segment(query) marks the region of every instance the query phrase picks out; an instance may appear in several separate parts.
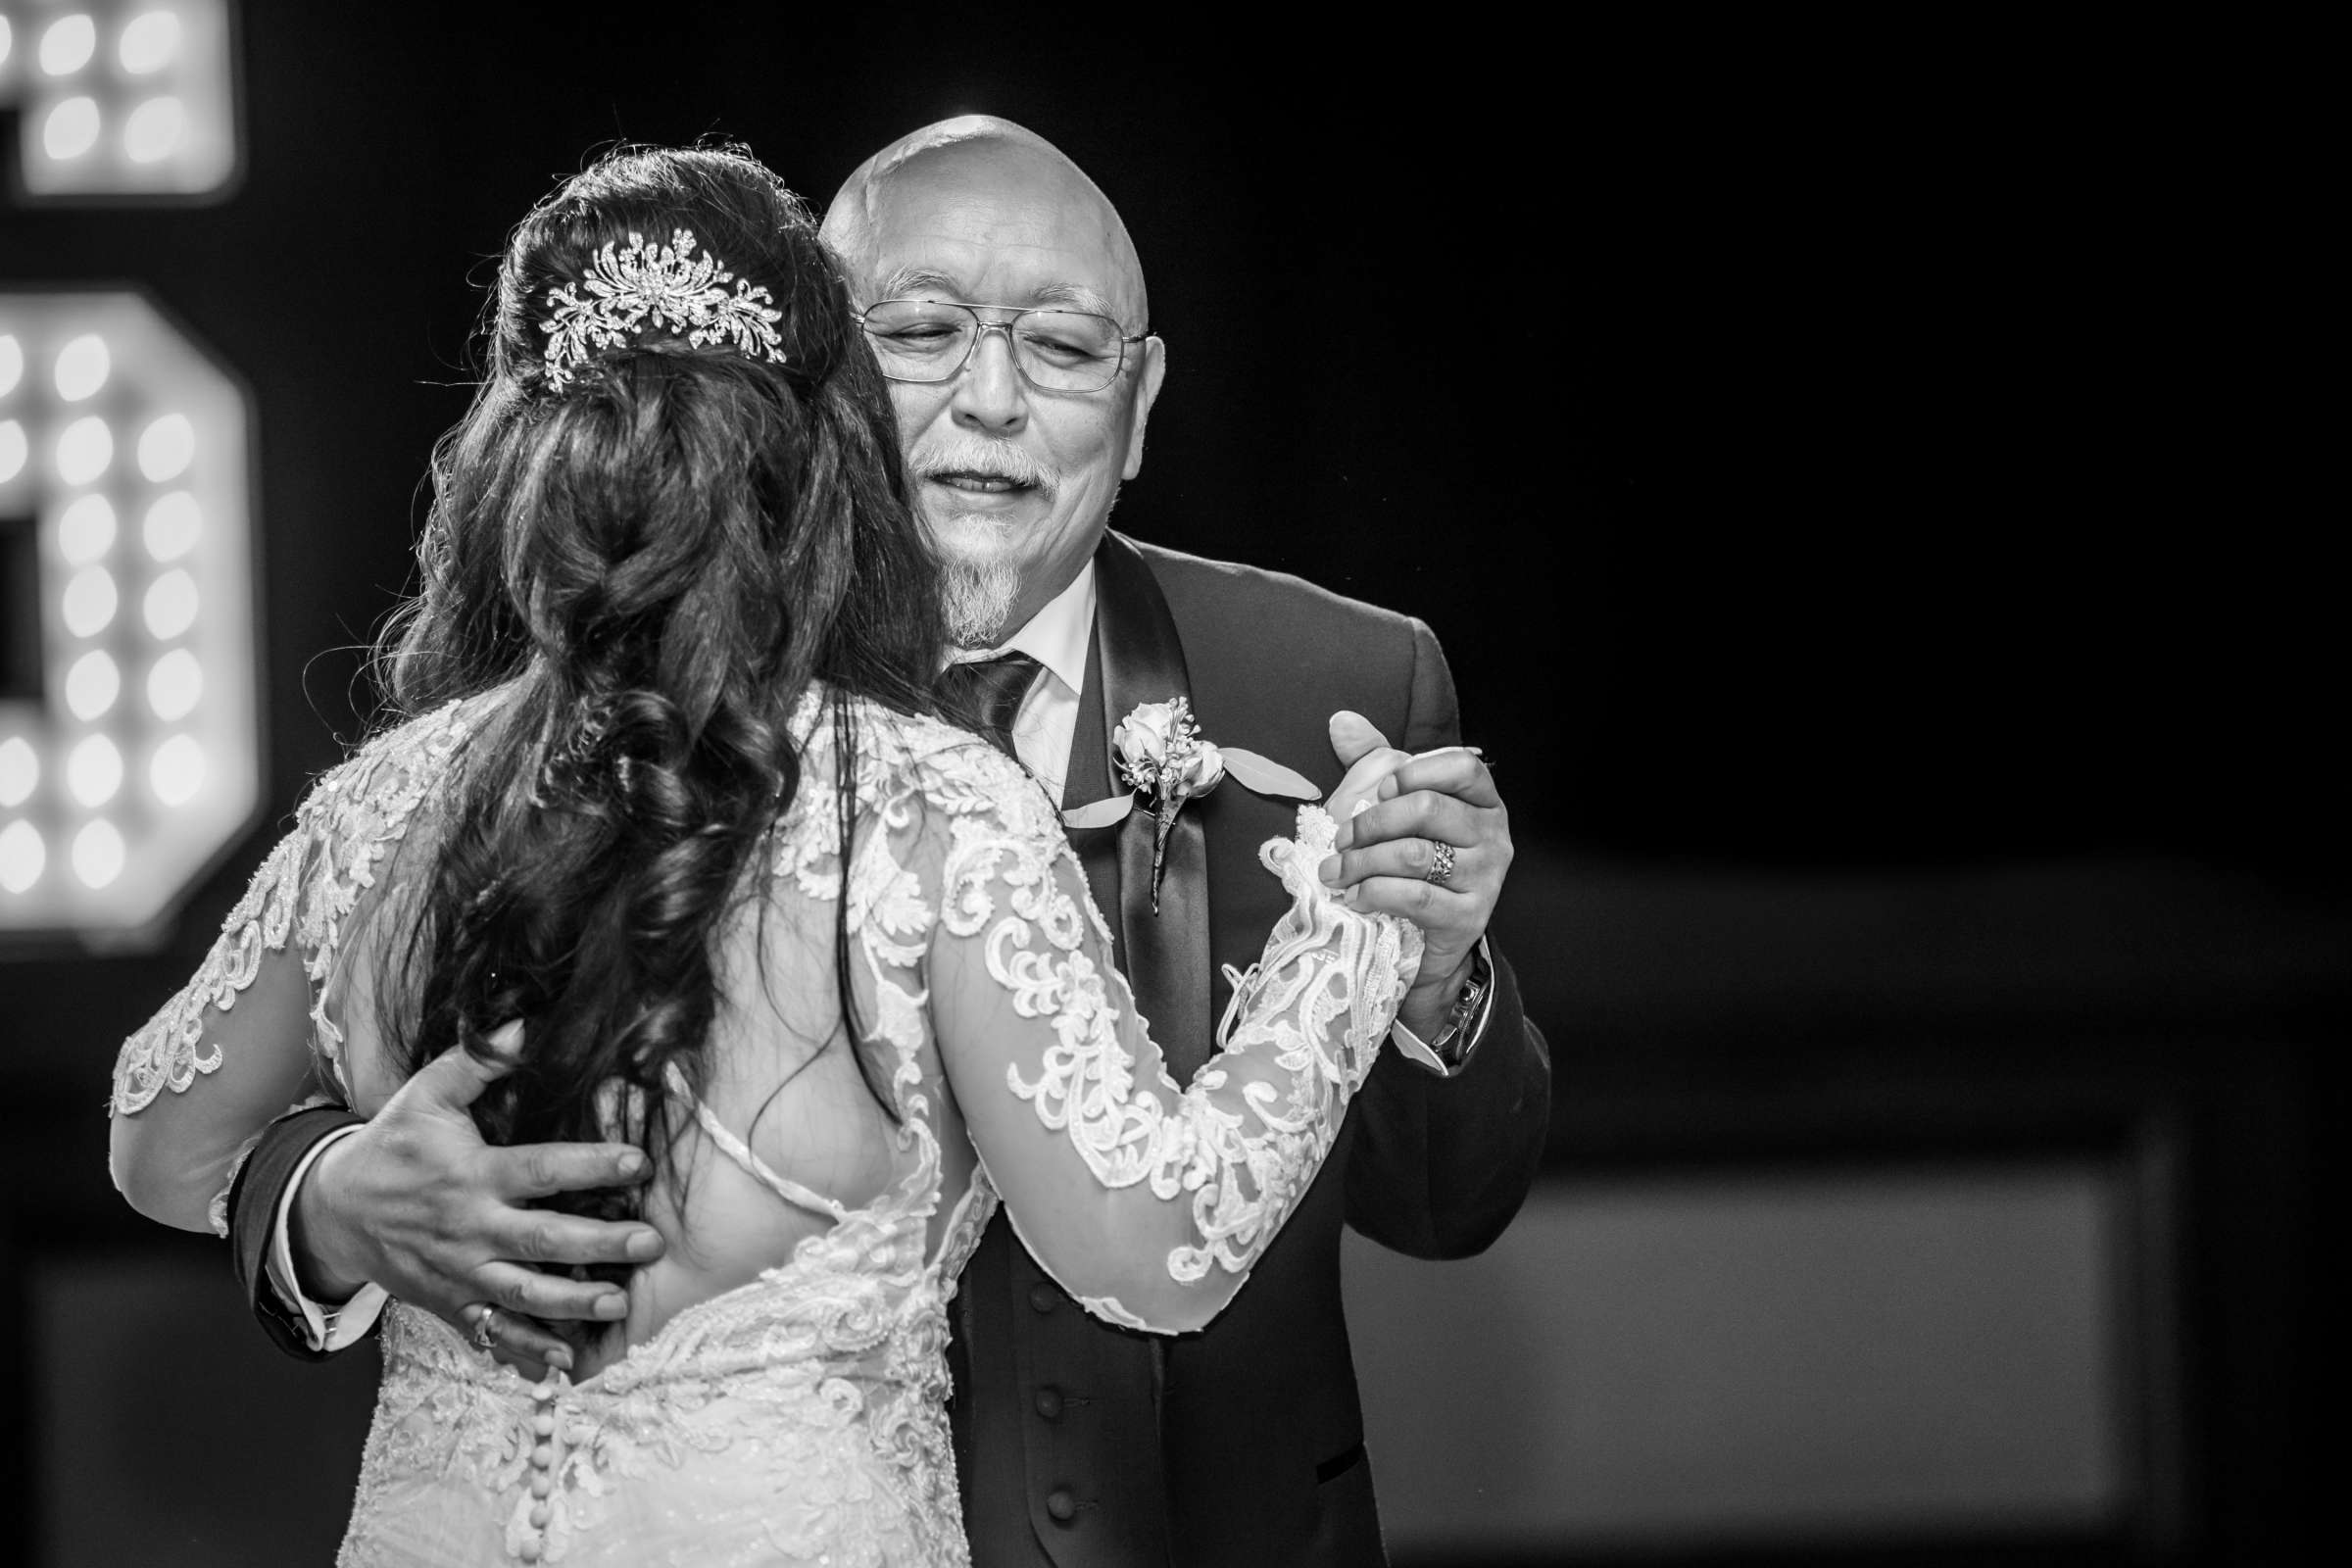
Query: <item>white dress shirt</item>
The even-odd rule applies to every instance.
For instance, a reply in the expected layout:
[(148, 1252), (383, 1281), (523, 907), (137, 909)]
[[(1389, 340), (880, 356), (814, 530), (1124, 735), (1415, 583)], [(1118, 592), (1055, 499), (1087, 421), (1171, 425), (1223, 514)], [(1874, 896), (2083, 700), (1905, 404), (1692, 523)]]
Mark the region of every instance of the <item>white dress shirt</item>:
[(1045, 785), (1057, 806), (1062, 802), (1086, 673), (1086, 660), (1097, 610), (1095, 571), (1091, 559), (1072, 581), (1004, 644), (981, 651), (957, 650), (950, 663), (975, 662), (1016, 652), (1035, 658), (1043, 668), (1015, 715), (1012, 736), (1016, 758)]

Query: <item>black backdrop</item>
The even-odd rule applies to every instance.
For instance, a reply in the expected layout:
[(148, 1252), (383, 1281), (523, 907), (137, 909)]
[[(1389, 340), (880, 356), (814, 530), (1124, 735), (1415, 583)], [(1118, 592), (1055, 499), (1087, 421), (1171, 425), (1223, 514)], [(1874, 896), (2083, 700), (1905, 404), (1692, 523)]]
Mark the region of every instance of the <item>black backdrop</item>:
[(561, 174), (610, 140), (740, 136), (819, 205), (863, 154), (909, 125), (964, 109), (1007, 114), (1064, 146), (1120, 204), (1146, 259), (1173, 374), (1120, 525), (1172, 544), (1293, 569), (1432, 620), (1458, 667), (1474, 731), (1508, 764), (1527, 830), (1628, 856), (1884, 864), (2102, 851), (2191, 851), (2306, 860), (2337, 779), (2306, 680), (2328, 652), (2310, 509), (2284, 471), (2318, 417), (2265, 371), (2304, 327), (2291, 295), (2300, 209), (2277, 205), (2266, 132), (2293, 133), (2293, 97), (2256, 106), (2228, 59), (2162, 61), (2140, 40), (1602, 28), (1376, 43), (1355, 28), (1275, 42), (1199, 26), (1004, 42), (969, 24), (820, 29), (767, 7), (673, 7), (673, 26), (589, 6), (281, 6), (244, 16), (247, 179), (226, 205), (167, 213), (10, 213), (10, 275), (144, 279), (251, 377), (262, 400), (272, 689), (286, 781), (327, 757), (312, 711), (348, 730), (350, 660), (318, 655), (360, 638), (402, 581), (423, 451), (464, 405), (468, 327), (503, 230)]
[[(1780, 1038), (1826, 1038), (1859, 993), (1882, 1022), (1949, 999), (1966, 1015), (2014, 1020), (2014, 980), (2053, 1016), (2147, 1020), (2202, 1038), (2258, 1024), (2285, 1041), (2231, 1149), (2266, 1150), (2258, 1305), (2211, 1308), (2248, 1346), (2282, 1312), (2258, 1397), (2214, 1386), (2212, 1419), (2285, 1461), (2311, 1409), (2293, 1391), (2320, 1128), (2339, 1100), (2323, 1062), (2343, 1019), (2337, 599), (2295, 470), (2321, 414), (2274, 373), (2307, 335), (2305, 221), (2274, 156), (2304, 138), (2309, 103), (2260, 56), (2211, 39), (1677, 24), (1385, 33), (1359, 19), (1283, 38), (1184, 13), (1138, 33), (1024, 14), (822, 27), (774, 7), (319, 6), (278, 2), (243, 12), (244, 183), (224, 204), (172, 210), (1, 210), (0, 281), (140, 279), (247, 377), (258, 403), (270, 821), (371, 710), (358, 649), (407, 579), (424, 453), (466, 404), (468, 331), (506, 225), (595, 147), (737, 136), (818, 204), (865, 153), (911, 125), (964, 110), (1005, 114), (1057, 142), (1119, 203), (1145, 259), (1171, 374), (1118, 525), (1176, 547), (1281, 567), (1427, 618), (1441, 634), (1528, 852), (1506, 929), (1537, 956), (1533, 1009), (1567, 1021), (1562, 1084), (1737, 1095), (1759, 1071), (1737, 1049), (1740, 998), (1770, 994)], [(182, 976), (267, 842), (257, 833), (195, 897), (169, 951), (143, 959), (25, 952), (0, 968), (9, 1050), (0, 1055), (21, 1150), (62, 1150), (74, 1213), (105, 1210), (94, 1106), (112, 1047)], [(1816, 975), (1723, 981), (1780, 949), (1712, 956), (1653, 911), (1650, 942), (1612, 924), (1608, 889), (1967, 887), (2011, 874), (2108, 897), (2090, 923), (1994, 905), (2010, 933), (1918, 955), (1886, 1003), (1869, 946), (1804, 956)], [(1708, 1050), (1665, 1069), (1637, 1013), (1653, 999)], [(2107, 918), (2150, 866), (2178, 903), (2146, 929)], [(2183, 1048), (2164, 1070), (2173, 1089), (2230, 1072)], [(2265, 1492), (2245, 1481), (2213, 1515), (2251, 1520)], [(2101, 978), (2064, 979), (2077, 950)]]

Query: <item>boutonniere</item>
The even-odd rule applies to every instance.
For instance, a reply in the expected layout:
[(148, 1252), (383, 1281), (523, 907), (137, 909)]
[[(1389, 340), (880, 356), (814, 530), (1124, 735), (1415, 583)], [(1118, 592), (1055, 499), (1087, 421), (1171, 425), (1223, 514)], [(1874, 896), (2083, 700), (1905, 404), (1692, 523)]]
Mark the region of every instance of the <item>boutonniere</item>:
[(1246, 749), (1213, 745), (1203, 737), (1184, 696), (1161, 702), (1137, 705), (1119, 723), (1112, 734), (1113, 761), (1131, 792), (1065, 810), (1063, 820), (1069, 828), (1099, 828), (1114, 825), (1129, 816), (1141, 795), (1155, 823), (1151, 891), (1153, 911), (1156, 915), (1166, 841), (1184, 803), (1211, 792), (1229, 774), (1250, 791), (1273, 798), (1314, 802), (1321, 793), (1305, 776)]

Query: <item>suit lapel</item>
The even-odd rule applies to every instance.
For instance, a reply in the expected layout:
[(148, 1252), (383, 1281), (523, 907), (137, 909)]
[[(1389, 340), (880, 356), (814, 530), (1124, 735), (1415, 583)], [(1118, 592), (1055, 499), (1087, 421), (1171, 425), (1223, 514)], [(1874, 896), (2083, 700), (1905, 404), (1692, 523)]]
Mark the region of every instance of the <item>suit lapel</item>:
[[(1209, 907), (1206, 850), (1199, 804), (1180, 813), (1168, 841), (1158, 911), (1152, 907), (1151, 879), (1154, 824), (1148, 810), (1138, 809), (1116, 827), (1072, 834), (1098, 905), (1113, 927), (1118, 956), (1174, 1079), (1184, 1083), (1209, 1053)], [(1184, 653), (1165, 600), (1141, 554), (1116, 533), (1106, 533), (1096, 555), (1097, 612), (1065, 790), (1064, 807), (1080, 805), (1126, 789), (1112, 773), (1110, 734), (1134, 706), (1191, 696)]]
[[(1109, 758), (1102, 662), (1102, 612), (1099, 586), (1095, 626), (1090, 629), (1083, 689), (1066, 770), (1062, 808), (1066, 810), (1108, 797), (1124, 787), (1115, 779)], [(1069, 836), (1081, 861), (1093, 898), (1111, 930), (1117, 955), (1124, 956), (1127, 946), (1121, 901), (1117, 829), (1069, 829)]]

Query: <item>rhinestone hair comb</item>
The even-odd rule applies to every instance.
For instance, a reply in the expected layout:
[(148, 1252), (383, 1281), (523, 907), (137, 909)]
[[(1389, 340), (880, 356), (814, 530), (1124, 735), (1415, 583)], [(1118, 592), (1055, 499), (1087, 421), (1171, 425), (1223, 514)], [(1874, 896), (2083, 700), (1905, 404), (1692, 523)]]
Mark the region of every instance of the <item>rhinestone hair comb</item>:
[(587, 276), (547, 292), (553, 316), (540, 326), (550, 336), (544, 357), (550, 386), (561, 391), (570, 380), (573, 370), (596, 352), (622, 346), (648, 322), (686, 333), (688, 343), (701, 348), (727, 342), (746, 356), (786, 364), (774, 323), (782, 318), (767, 289), (737, 277), (709, 254), (694, 257), (698, 242), (690, 229), (678, 228), (667, 246), (649, 245), (634, 231), (622, 249), (609, 242), (597, 252)]

